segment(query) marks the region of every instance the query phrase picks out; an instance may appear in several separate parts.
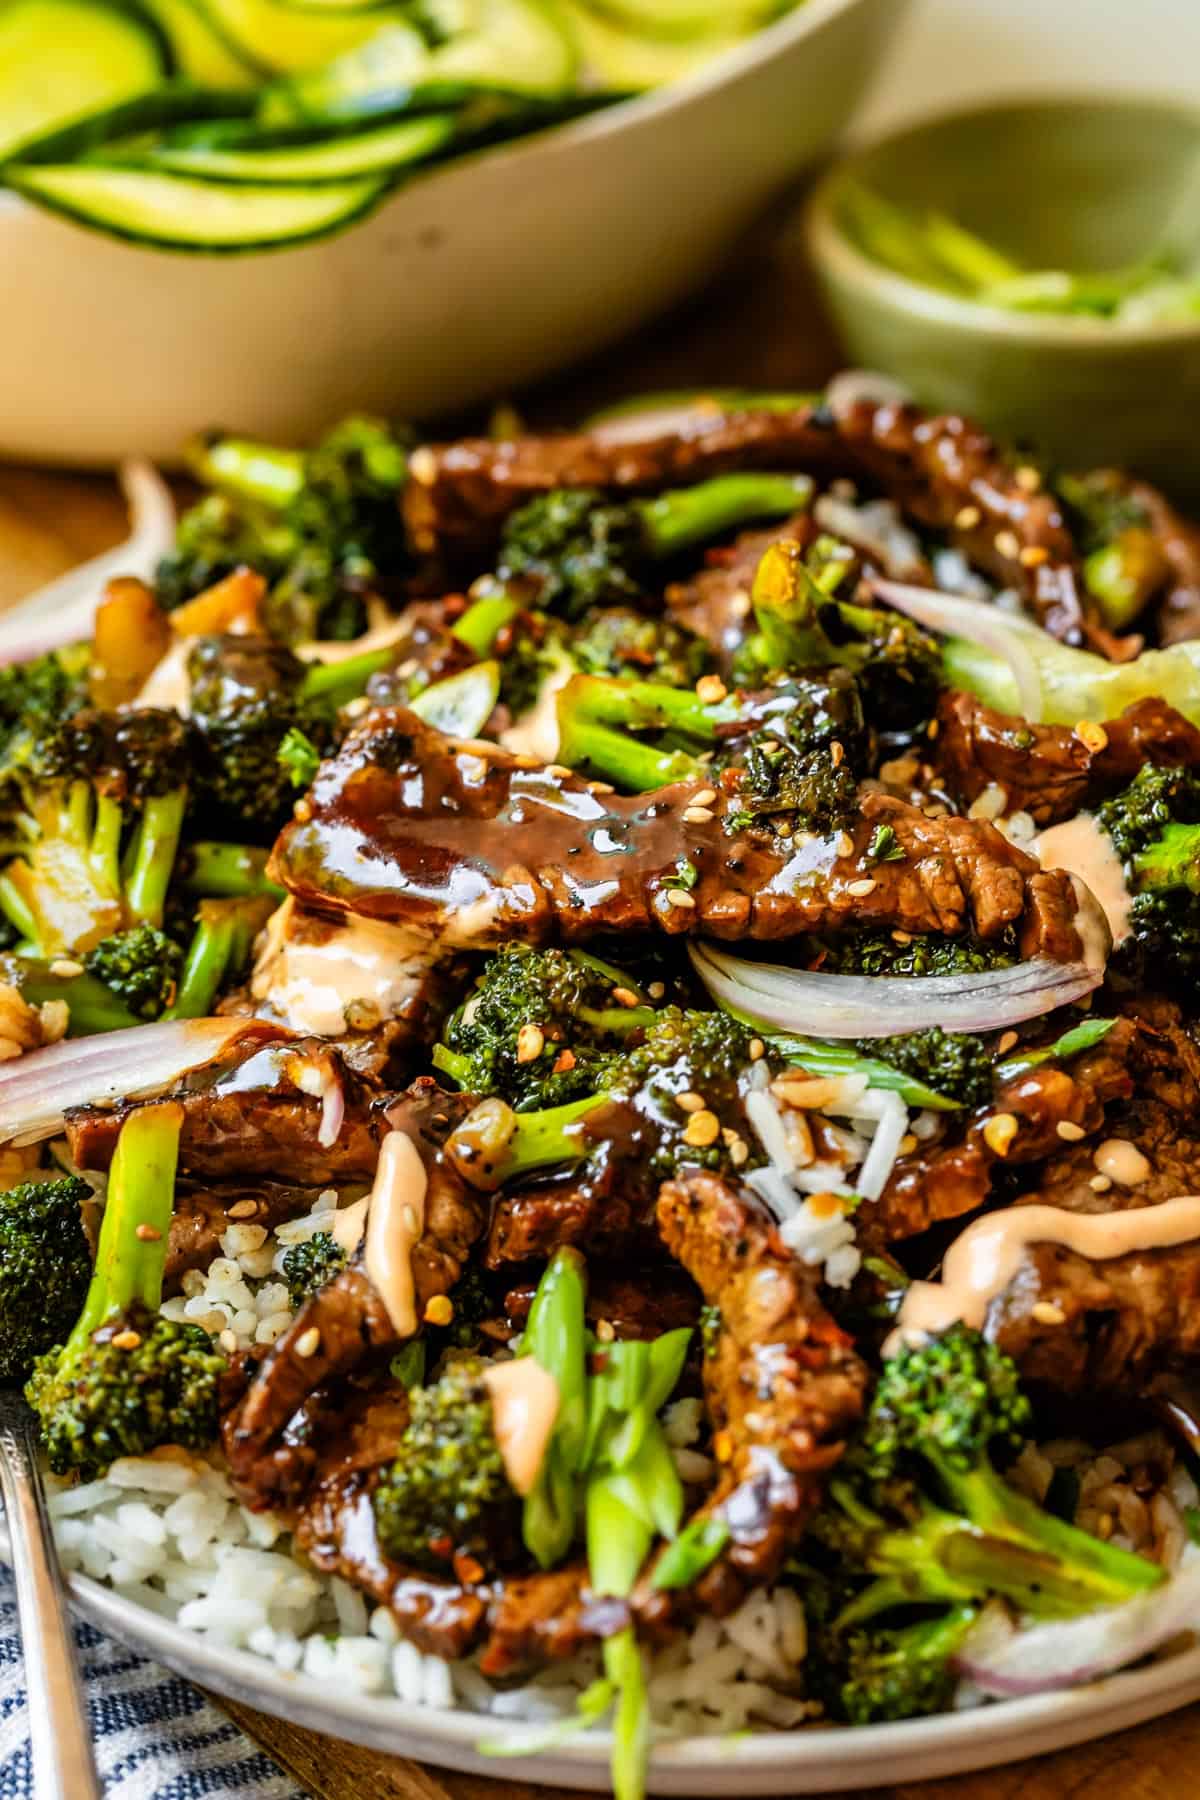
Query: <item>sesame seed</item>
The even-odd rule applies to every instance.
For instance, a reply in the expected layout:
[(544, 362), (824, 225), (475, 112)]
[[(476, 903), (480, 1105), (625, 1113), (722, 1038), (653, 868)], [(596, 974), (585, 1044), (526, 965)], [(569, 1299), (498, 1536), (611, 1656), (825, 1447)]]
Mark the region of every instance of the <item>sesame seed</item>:
[(682, 816), (685, 823), (694, 824), (705, 824), (712, 821), (714, 817), (712, 810), (706, 807), (696, 805), (692, 805), (684, 809)]
[(650, 998), (656, 1001), (663, 999), (665, 997), (666, 987), (664, 982), (657, 980), (649, 984), (647, 991)]
[(1086, 1134), (1083, 1127), (1069, 1120), (1064, 1119), (1059, 1121), (1056, 1126), (1056, 1132), (1060, 1139), (1069, 1142), (1077, 1142), (1084, 1138)]
[(716, 1459), (720, 1462), (727, 1462), (731, 1460), (733, 1452), (733, 1442), (731, 1434), (727, 1429), (721, 1429), (713, 1437), (713, 1448)]
[(692, 804), (697, 807), (709, 807), (718, 799), (717, 791), (711, 787), (705, 787), (697, 792), (693, 797)]
[(303, 1332), (295, 1343), (295, 1353), (302, 1358), (306, 1359), (312, 1356), (320, 1346), (321, 1340), (321, 1334), (318, 1327), (312, 1326)]
[(346, 715), (352, 719), (360, 718), (370, 709), (371, 701), (366, 695), (360, 695), (349, 701), (343, 709)]
[(540, 1056), (545, 1046), (545, 1036), (541, 1027), (533, 1023), (526, 1023), (520, 1028), (517, 1039), (517, 1061), (521, 1064), (532, 1062)]
[(1015, 1031), (1009, 1030), (1004, 1033), (998, 1041), (996, 1048), (998, 1055), (1006, 1055), (1018, 1042), (1018, 1035)]
[(935, 718), (929, 722), (926, 734), (931, 741), (936, 739), (939, 733), (940, 727), (940, 721)]
[(835, 849), (838, 857), (843, 858), (851, 856), (854, 851), (854, 841), (847, 832), (841, 831), (835, 841)]
[(113, 1347), (122, 1350), (135, 1350), (142, 1344), (141, 1334), (132, 1329), (124, 1329), (113, 1336), (111, 1340)]
[(420, 1231), (420, 1221), (414, 1208), (407, 1204), (402, 1208), (401, 1221), (406, 1232), (411, 1236), (415, 1236)]
[(1002, 556), (1009, 559), (1016, 559), (1019, 555), (1021, 547), (1020, 542), (1015, 533), (1010, 530), (1003, 530), (997, 533), (993, 541), (996, 551)]
[(238, 1341), (235, 1333), (230, 1328), (226, 1328), (219, 1333), (218, 1340), (219, 1347), (228, 1354), (232, 1354), (238, 1349)]
[(703, 1096), (691, 1089), (676, 1096), (676, 1102), (680, 1109), (689, 1113), (699, 1112), (705, 1108), (707, 1103)]
[(49, 973), (54, 976), (65, 979), (70, 979), (83, 974), (83, 965), (74, 959), (66, 958), (58, 958), (49, 964)]
[(864, 897), (872, 892), (877, 887), (877, 882), (870, 878), (863, 878), (849, 883), (846, 892), (855, 897)]
[(690, 1146), (699, 1147), (707, 1147), (716, 1142), (720, 1131), (719, 1121), (715, 1113), (707, 1110), (701, 1110), (692, 1114), (684, 1131), (684, 1142)]
[(692, 910), (696, 907), (696, 903), (692, 895), (684, 890), (676, 888), (666, 889), (666, 899), (669, 905), (679, 909)]
[(742, 1167), (749, 1158), (749, 1149), (746, 1143), (740, 1138), (735, 1138), (729, 1147), (730, 1159), (734, 1167)]
[(695, 692), (703, 704), (716, 704), (725, 699), (728, 692), (726, 684), (719, 675), (711, 674), (702, 677), (696, 682)]
[(807, 1110), (818, 1110), (839, 1099), (842, 1092), (841, 1079), (816, 1077), (809, 1079), (781, 1079), (774, 1084), (773, 1091), (778, 1099), (789, 1107)]
[(1113, 1185), (1111, 1178), (1105, 1175), (1098, 1174), (1089, 1179), (1089, 1185), (1092, 1191), (1099, 1193), (1107, 1192)]
[(1049, 1325), (1059, 1325), (1065, 1323), (1066, 1316), (1062, 1308), (1053, 1302), (1043, 1301), (1038, 1301), (1031, 1308), (1032, 1315), (1038, 1322)]
[(751, 1039), (748, 1048), (748, 1053), (751, 1061), (756, 1061), (761, 1059), (765, 1052), (765, 1045), (762, 1039), (756, 1037)]
[(434, 1326), (444, 1327), (450, 1323), (454, 1316), (454, 1305), (447, 1295), (435, 1295), (426, 1304), (423, 1315), (424, 1322)]
[(312, 817), (312, 807), (307, 799), (302, 798), (296, 801), (293, 810), (294, 818), (301, 823), (308, 823)]
[(956, 528), (962, 531), (969, 531), (977, 527), (981, 523), (982, 515), (979, 506), (968, 504), (959, 509), (954, 521)]
[(569, 1048), (564, 1048), (557, 1056), (552, 1066), (552, 1073), (557, 1074), (568, 1072), (576, 1067), (577, 1059), (573, 1051)]
[(430, 446), (423, 445), (416, 448), (411, 454), (408, 460), (408, 470), (413, 479), (423, 486), (432, 486), (437, 479), (438, 471), (438, 462), (436, 454)]
[(570, 779), (575, 772), (565, 765), (557, 763), (547, 764), (546, 773), (550, 776), (557, 779)]
[(732, 618), (741, 619), (747, 618), (751, 610), (752, 603), (750, 595), (742, 590), (733, 595), (728, 604), (728, 608)]
[(844, 760), (845, 754), (844, 748), (840, 741), (834, 740), (830, 747), (830, 755), (833, 766), (836, 768), (840, 766)]
[(626, 1008), (633, 1008), (639, 1005), (639, 998), (635, 991), (625, 986), (617, 986), (612, 989), (611, 997), (620, 1006)]
[(1074, 726), (1074, 733), (1090, 753), (1098, 754), (1108, 746), (1108, 735), (1101, 724), (1087, 720), (1081, 720)]
[(1028, 545), (1021, 550), (1018, 560), (1025, 568), (1037, 568), (1048, 562), (1050, 553), (1045, 547), (1037, 545)]
[(228, 1208), (227, 1216), (231, 1219), (244, 1219), (254, 1216), (258, 1209), (258, 1202), (252, 1199), (246, 1199), (235, 1203)]
[(911, 1154), (917, 1147), (919, 1141), (914, 1133), (908, 1132), (901, 1140), (899, 1147), (899, 1153), (903, 1155)]
[(135, 1230), (135, 1235), (141, 1242), (154, 1242), (161, 1241), (162, 1234), (156, 1227), (144, 1222), (138, 1224)]
[(1104, 1514), (1097, 1519), (1095, 1530), (1097, 1536), (1105, 1541), (1111, 1537), (1115, 1523), (1113, 1515), (1109, 1514)]
[(43, 1044), (47, 1045), (59, 1042), (66, 1035), (70, 1022), (70, 1013), (68, 1003), (62, 999), (47, 1000), (36, 1009), (38, 1016)]
[(891, 938), (893, 942), (902, 947), (906, 946), (912, 943), (914, 937), (909, 933), (899, 929), (891, 931)]
[(595, 1334), (598, 1340), (603, 1343), (610, 1343), (615, 1340), (616, 1332), (613, 1323), (607, 1319), (598, 1319), (595, 1324)]
[(593, 782), (588, 784), (588, 792), (594, 796), (605, 796), (612, 795), (616, 790), (612, 784), (601, 782)]
[(840, 1215), (843, 1210), (841, 1198), (830, 1191), (823, 1191), (809, 1197), (808, 1203), (809, 1209), (813, 1216), (819, 1219), (831, 1219)]
[(1031, 465), (1024, 465), (1017, 468), (1014, 474), (1015, 483), (1025, 494), (1032, 494), (1038, 492), (1042, 484), (1042, 479), (1040, 471)]
[(1012, 1113), (1001, 1112), (989, 1119), (983, 1128), (983, 1136), (989, 1148), (999, 1157), (1005, 1157), (1018, 1131), (1018, 1121)]

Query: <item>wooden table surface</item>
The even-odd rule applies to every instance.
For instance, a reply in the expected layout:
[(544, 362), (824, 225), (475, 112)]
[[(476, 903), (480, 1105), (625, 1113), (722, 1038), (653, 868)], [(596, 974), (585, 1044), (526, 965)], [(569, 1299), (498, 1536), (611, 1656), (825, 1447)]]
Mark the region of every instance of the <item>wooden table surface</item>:
[[(568, 419), (609, 398), (634, 391), (701, 384), (815, 387), (836, 365), (836, 350), (821, 319), (814, 317), (794, 236), (786, 228), (757, 235), (726, 276), (688, 307), (627, 346), (522, 399), (522, 409), (531, 420)], [(1200, 1786), (1200, 1707), (1195, 1707), (1082, 1748), (994, 1772), (924, 1784), (866, 1790), (866, 1800), (1099, 1800), (1190, 1800)], [(124, 516), (114, 485), (108, 477), (0, 467), (0, 607), (124, 535)], [(317, 1800), (566, 1800), (566, 1792), (439, 1771), (323, 1738), (233, 1704), (217, 1700)]]

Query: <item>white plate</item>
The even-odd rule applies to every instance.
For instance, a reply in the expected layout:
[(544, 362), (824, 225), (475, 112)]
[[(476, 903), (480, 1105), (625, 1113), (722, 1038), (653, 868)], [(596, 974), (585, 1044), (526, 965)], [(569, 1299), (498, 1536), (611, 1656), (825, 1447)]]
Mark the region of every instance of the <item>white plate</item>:
[[(1200, 1698), (1200, 1647), (1147, 1667), (1072, 1690), (940, 1717), (884, 1726), (763, 1733), (731, 1739), (696, 1737), (666, 1741), (653, 1753), (648, 1791), (660, 1795), (726, 1796), (819, 1794), (959, 1774), (1069, 1747), (1147, 1721)], [(300, 1674), (289, 1675), (247, 1652), (218, 1647), (80, 1575), (67, 1578), (72, 1607), (107, 1632), (206, 1688), (299, 1725), (381, 1751), (495, 1778), (610, 1792), (607, 1734), (595, 1734), (537, 1757), (504, 1759), (481, 1756), (475, 1747), (481, 1734), (493, 1739), (524, 1729), (460, 1710), (436, 1711), (380, 1695), (331, 1694), (327, 1686)], [(7, 1534), (0, 1519), (0, 1556), (8, 1556)]]

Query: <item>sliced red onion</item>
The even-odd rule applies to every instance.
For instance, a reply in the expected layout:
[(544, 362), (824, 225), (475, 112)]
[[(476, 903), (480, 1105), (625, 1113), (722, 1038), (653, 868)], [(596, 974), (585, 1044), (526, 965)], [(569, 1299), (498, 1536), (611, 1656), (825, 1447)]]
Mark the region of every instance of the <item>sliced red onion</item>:
[(726, 419), (730, 413), (746, 409), (723, 404), (716, 399), (698, 395), (678, 401), (649, 406), (644, 410), (633, 410), (595, 421), (588, 428), (588, 436), (601, 447), (619, 447), (626, 444), (637, 444), (669, 437), (691, 438), (700, 437)]
[(130, 459), (120, 465), (119, 476), (130, 514), (131, 534), (124, 542), (55, 579), (3, 614), (0, 624), (0, 665), (26, 661), (42, 653), (92, 636), (96, 608), (109, 578), (125, 575), (151, 581), (159, 562), (174, 546), (175, 510), (170, 491), (152, 465), (141, 459)]
[(901, 406), (912, 399), (911, 392), (899, 382), (881, 372), (872, 370), (852, 369), (839, 372), (829, 383), (825, 391), (825, 400), (837, 418), (841, 418), (862, 404), (877, 406)]
[(824, 530), (874, 559), (888, 577), (902, 583), (919, 579), (927, 567), (919, 539), (904, 523), (898, 507), (891, 500), (877, 499), (864, 502), (845, 499), (833, 493), (819, 495), (813, 506), (813, 519)]
[(1013, 616), (1005, 615), (987, 603), (927, 588), (886, 580), (875, 580), (870, 584), (876, 596), (926, 628), (943, 635), (960, 637), (1000, 656), (1011, 669), (1017, 691), (1020, 713), (1033, 724), (1042, 720), (1043, 702), (1041, 678), (1029, 645), (1028, 634)]
[(700, 978), (717, 1003), (761, 1028), (848, 1039), (906, 1034), (938, 1025), (949, 1031), (998, 1031), (1079, 1000), (1100, 985), (1104, 971), (1081, 962), (1059, 963), (1040, 958), (980, 974), (899, 978), (848, 976), (792, 969), (782, 965), (754, 962), (703, 943), (689, 944), (689, 955)]
[(1119, 1606), (1068, 1620), (1048, 1621), (1017, 1629), (994, 1614), (985, 1613), (965, 1641), (955, 1662), (959, 1672), (989, 1696), (1019, 1697), (1066, 1688), (1095, 1679), (1137, 1661), (1183, 1633), (1200, 1629), (1200, 1561), (1198, 1557), (1157, 1587)]
[(336, 1074), (331, 1074), (322, 1092), (322, 1109), (317, 1141), (322, 1148), (330, 1147), (338, 1140), (345, 1118), (345, 1097), (343, 1084)]
[(243, 1018), (205, 1018), (137, 1026), (85, 1038), (64, 1040), (0, 1065), (0, 1142), (36, 1142), (61, 1130), (66, 1112), (75, 1107), (150, 1096), (168, 1089), (180, 1077), (222, 1057), (238, 1042), (274, 1040), (291, 1035), (279, 1028)]

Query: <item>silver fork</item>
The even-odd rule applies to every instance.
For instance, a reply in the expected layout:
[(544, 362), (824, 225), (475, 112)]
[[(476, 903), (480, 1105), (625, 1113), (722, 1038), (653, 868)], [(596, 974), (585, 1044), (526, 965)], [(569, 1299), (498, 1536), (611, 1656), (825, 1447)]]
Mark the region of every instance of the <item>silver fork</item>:
[(0, 1488), (6, 1513), (24, 1653), (34, 1788), (38, 1800), (99, 1800), (102, 1792), (95, 1767), (91, 1735), (40, 1472), (33, 1414), (18, 1391), (0, 1391)]

